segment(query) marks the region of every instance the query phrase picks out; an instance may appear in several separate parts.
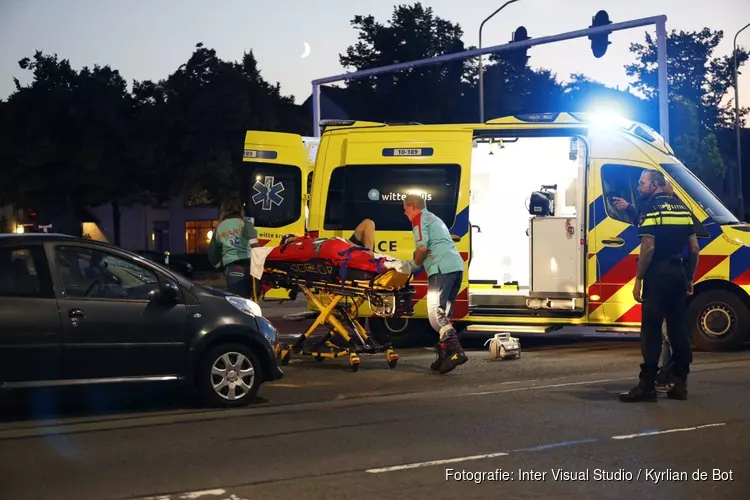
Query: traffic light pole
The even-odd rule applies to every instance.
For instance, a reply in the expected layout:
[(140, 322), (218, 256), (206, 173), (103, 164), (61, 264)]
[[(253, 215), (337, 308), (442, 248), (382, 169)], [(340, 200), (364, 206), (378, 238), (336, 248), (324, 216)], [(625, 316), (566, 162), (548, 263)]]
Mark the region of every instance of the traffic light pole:
[(488, 54), (511, 50), (520, 50), (535, 46), (584, 37), (652, 25), (656, 25), (657, 41), (658, 83), (658, 89), (660, 124), (660, 134), (669, 142), (668, 91), (666, 57), (666, 16), (662, 15), (592, 28), (588, 28), (566, 33), (472, 50), (375, 68), (318, 79), (312, 81), (312, 89), (314, 132), (315, 137), (320, 137), (321, 133), (320, 124), (321, 120), (320, 111), (320, 85), (341, 81), (351, 80), (428, 65), (437, 64), (450, 61), (474, 58)]

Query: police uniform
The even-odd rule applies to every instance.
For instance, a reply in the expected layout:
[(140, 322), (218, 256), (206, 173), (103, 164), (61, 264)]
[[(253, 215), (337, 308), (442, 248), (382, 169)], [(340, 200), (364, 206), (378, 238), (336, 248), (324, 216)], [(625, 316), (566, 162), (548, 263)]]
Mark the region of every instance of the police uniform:
[(644, 203), (640, 212), (638, 228), (639, 237), (650, 236), (654, 238), (654, 248), (651, 261), (643, 277), (642, 300), (641, 344), (643, 359), (639, 386), (620, 397), (624, 401), (644, 400), (644, 393), (648, 393), (647, 400), (655, 400), (654, 383), (657, 375), (662, 345), (662, 323), (666, 319), (668, 334), (672, 349), (673, 374), (675, 379), (686, 380), (693, 359), (685, 320), (688, 285), (688, 278), (682, 255), (683, 249), (687, 246), (689, 237), (695, 234), (691, 212), (680, 200), (663, 193), (658, 193)]

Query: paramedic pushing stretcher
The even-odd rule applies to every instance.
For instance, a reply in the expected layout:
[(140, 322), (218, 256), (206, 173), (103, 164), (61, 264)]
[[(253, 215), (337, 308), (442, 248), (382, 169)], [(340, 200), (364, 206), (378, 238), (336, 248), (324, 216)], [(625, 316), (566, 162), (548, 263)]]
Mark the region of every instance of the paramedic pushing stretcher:
[(251, 222), (244, 217), (244, 206), (238, 197), (230, 197), (223, 201), (220, 210), (220, 223), (214, 230), (208, 251), (208, 257), (212, 265), (216, 268), (220, 263), (223, 267), (227, 289), (231, 293), (247, 298), (254, 299), (253, 286), (254, 280), (250, 273), (251, 249), (259, 246), (257, 231)]
[(404, 213), (412, 223), (416, 247), (415, 259), (410, 263), (413, 271), (424, 265), (428, 278), (427, 308), (430, 324), (439, 334), (439, 349), (438, 358), (432, 363), (430, 368), (443, 374), (447, 373), (469, 360), (460, 345), (457, 333), (451, 322), (455, 306), (455, 301), (461, 285), (464, 267), (464, 263), (452, 239), (448, 229), (443, 221), (425, 208), (425, 202), (420, 195), (410, 194), (404, 199)]
[[(663, 192), (667, 181), (659, 171), (646, 171), (641, 176), (638, 189), (645, 202), (639, 218), (639, 235), (642, 240), (633, 295), (637, 302), (642, 302), (641, 345), (643, 360), (638, 385), (628, 392), (620, 395), (620, 400), (624, 402), (657, 401), (655, 382), (658, 369), (662, 336), (662, 322), (666, 319), (668, 334), (673, 353), (673, 367), (674, 385), (667, 393), (669, 399), (687, 399), (687, 380), (692, 360), (692, 354), (685, 321), (687, 294), (692, 293), (694, 273), (698, 262), (699, 247), (693, 225), (691, 214), (683, 202)], [(689, 248), (689, 264), (685, 266), (682, 260), (682, 251), (687, 244)]]

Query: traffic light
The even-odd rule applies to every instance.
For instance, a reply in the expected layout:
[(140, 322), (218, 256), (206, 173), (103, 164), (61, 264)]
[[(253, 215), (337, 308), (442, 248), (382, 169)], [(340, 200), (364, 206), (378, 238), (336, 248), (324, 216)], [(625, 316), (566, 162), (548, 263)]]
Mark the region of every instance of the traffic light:
[[(596, 58), (600, 58), (604, 56), (607, 50), (608, 45), (612, 43), (608, 39), (610, 33), (604, 33), (606, 34), (592, 35), (588, 37), (591, 41), (591, 48), (593, 53)], [(600, 10), (592, 19), (592, 23), (591, 28), (612, 24), (606, 11)]]
[[(512, 65), (518, 68), (524, 68), (529, 58), (527, 54), (528, 48), (522, 49), (510, 50), (507, 59)], [(513, 32), (511, 43), (524, 41), (530, 39), (527, 30), (524, 26), (520, 26)]]

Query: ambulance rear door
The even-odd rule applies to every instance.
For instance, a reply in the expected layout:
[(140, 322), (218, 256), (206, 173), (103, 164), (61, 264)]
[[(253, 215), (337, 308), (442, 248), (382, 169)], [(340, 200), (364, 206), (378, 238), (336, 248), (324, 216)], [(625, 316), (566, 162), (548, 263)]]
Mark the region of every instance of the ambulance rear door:
[(303, 235), (306, 229), (306, 209), (312, 166), (309, 160), (309, 146), (300, 135), (295, 134), (261, 131), (247, 131), (245, 139), (243, 157), (242, 180), (242, 192), (246, 215), (252, 218), (262, 245), (276, 245), (285, 234)]
[[(458, 127), (406, 125), (348, 131), (331, 134), (326, 155), (326, 176), (330, 175), (329, 186), (320, 203), (323, 210), (323, 220), (320, 236), (349, 238), (358, 224), (365, 219), (373, 219), (376, 231), (375, 252), (406, 260), (414, 259), (415, 245), (411, 223), (404, 214), (403, 200), (408, 193), (418, 193), (426, 199), (426, 208), (444, 221), (466, 263), (470, 251), (469, 216), (469, 185), (472, 151), (473, 130)], [(418, 305), (415, 312), (420, 315), (421, 301), (426, 295), (426, 274), (422, 272), (415, 277), (414, 283)], [(460, 309), (468, 310), (468, 303), (464, 294), (464, 303), (456, 305), (456, 313)], [(467, 263), (464, 274), (464, 288), (468, 278)]]
[[(284, 235), (290, 234), (303, 235), (306, 230), (306, 218), (309, 188), (313, 171), (310, 157), (312, 148), (309, 140), (303, 140), (302, 136), (295, 134), (261, 131), (247, 131), (245, 139), (243, 156), (242, 181), (242, 194), (246, 215), (251, 218), (258, 232), (259, 241), (262, 246), (277, 246)], [(264, 298), (269, 301), (283, 301), (289, 299), (289, 291), (285, 289), (274, 289), (267, 292)]]

